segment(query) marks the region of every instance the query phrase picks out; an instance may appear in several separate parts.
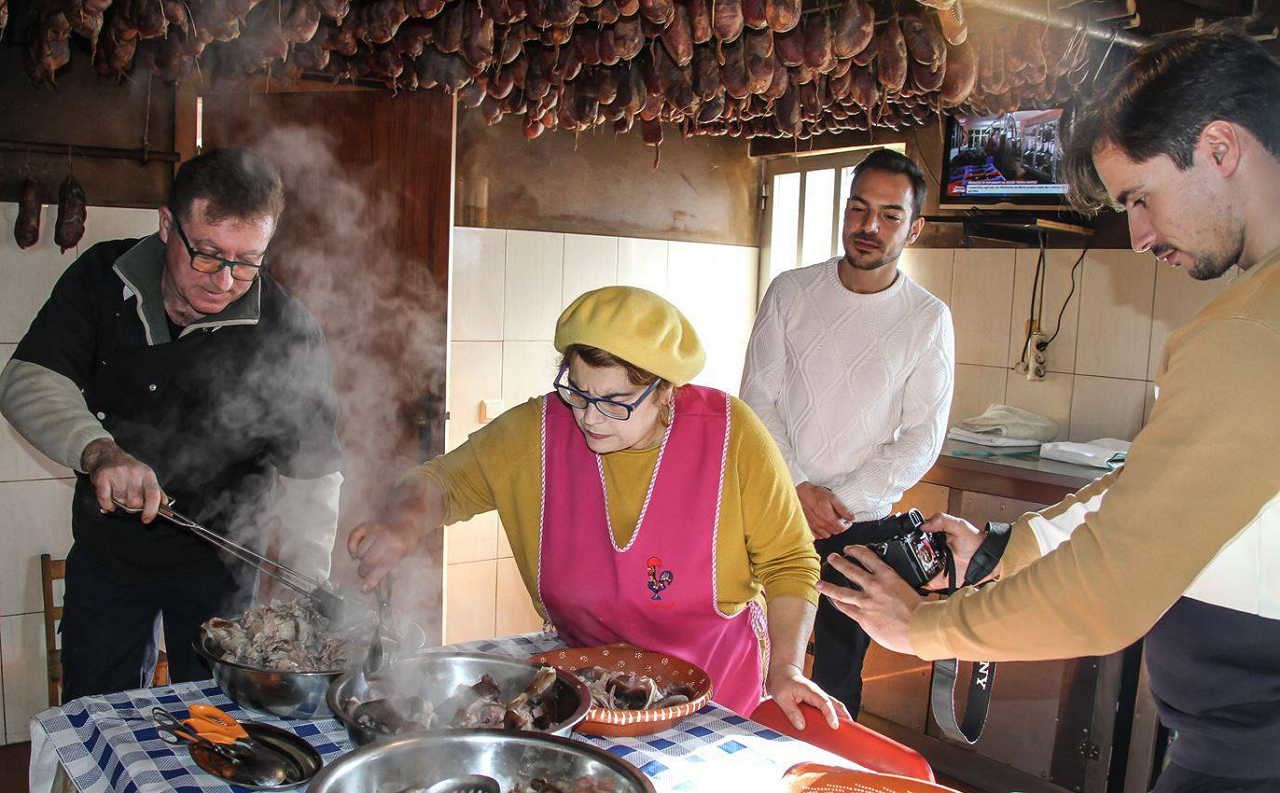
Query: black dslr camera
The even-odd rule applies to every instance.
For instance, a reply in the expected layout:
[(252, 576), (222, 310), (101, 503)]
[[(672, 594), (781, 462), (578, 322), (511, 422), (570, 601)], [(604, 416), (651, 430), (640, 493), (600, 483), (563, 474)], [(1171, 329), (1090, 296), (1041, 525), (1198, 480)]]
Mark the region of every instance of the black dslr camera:
[[(952, 567), (951, 556), (944, 533), (926, 533), (921, 528), (924, 522), (923, 514), (915, 508), (906, 513), (895, 514), (871, 526), (860, 526), (850, 534), (848, 545), (864, 545), (872, 550), (914, 589), (921, 590), (930, 580)], [(822, 579), (844, 586), (851, 585), (824, 561)], [(846, 557), (851, 562), (858, 564), (857, 560)]]
[(920, 589), (942, 572), (948, 569), (950, 561), (950, 552), (943, 533), (926, 533), (921, 528), (924, 522), (923, 514), (915, 508), (904, 514), (896, 514), (884, 520), (883, 531), (876, 531), (879, 536), (890, 535), (882, 541), (868, 541), (864, 543), (915, 589)]

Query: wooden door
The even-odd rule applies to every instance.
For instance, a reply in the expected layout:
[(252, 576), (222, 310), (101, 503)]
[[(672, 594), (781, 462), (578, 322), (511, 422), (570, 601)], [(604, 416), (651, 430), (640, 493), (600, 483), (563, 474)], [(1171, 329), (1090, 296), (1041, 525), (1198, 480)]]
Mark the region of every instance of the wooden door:
[[(285, 178), (288, 204), (270, 251), (269, 271), (307, 304), (326, 332), (340, 401), (340, 431), (345, 453), (342, 512), (334, 565), (334, 577), (350, 580), (354, 575), (343, 546), (350, 527), (374, 516), (387, 490), (408, 467), (443, 451), (448, 279), (453, 206), (455, 103), (442, 92), (327, 91), (319, 93), (212, 93), (202, 96), (203, 146), (248, 145), (263, 152), (277, 164)], [(424, 559), (406, 562), (397, 581), (411, 581), (418, 613), (432, 645), (441, 637), (442, 537), (434, 533)]]

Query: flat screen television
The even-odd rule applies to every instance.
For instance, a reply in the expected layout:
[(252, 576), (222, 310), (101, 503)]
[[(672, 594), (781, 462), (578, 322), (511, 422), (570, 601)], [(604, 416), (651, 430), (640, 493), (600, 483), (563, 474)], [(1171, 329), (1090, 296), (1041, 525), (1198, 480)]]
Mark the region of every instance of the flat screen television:
[(1065, 207), (1067, 186), (1062, 170), (1062, 152), (1058, 135), (1062, 108), (1023, 110), (992, 116), (948, 116), (943, 167), (945, 185), (939, 200), (940, 206), (951, 208), (1012, 206), (1022, 208), (1060, 208)]

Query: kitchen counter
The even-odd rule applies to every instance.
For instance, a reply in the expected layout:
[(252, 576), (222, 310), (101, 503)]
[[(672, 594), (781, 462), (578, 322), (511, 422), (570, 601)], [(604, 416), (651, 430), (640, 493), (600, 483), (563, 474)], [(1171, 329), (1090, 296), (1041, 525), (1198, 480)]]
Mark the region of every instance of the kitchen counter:
[(947, 440), (938, 459), (922, 481), (959, 490), (984, 493), (1044, 504), (1054, 503), (1067, 494), (1083, 487), (1095, 479), (1106, 474), (1107, 470), (1039, 458), (1036, 447), (1015, 447), (997, 448), (951, 440)]

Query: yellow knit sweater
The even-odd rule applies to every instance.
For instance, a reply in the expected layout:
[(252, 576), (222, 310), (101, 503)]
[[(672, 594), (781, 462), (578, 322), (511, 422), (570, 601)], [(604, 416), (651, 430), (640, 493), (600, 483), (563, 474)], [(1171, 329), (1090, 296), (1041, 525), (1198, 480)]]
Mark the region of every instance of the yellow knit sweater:
[[(746, 404), (735, 398), (731, 399), (730, 438), (717, 537), (715, 581), (719, 608), (726, 615), (734, 615), (763, 592), (766, 599), (796, 595), (816, 604), (819, 563), (800, 504), (783, 459), (762, 424)], [(494, 509), (498, 511), (523, 578), (537, 608), (544, 613), (536, 588), (538, 563), (541, 483), (540, 456), (541, 397), (512, 408), (472, 435), (463, 445), (412, 470), (409, 475), (431, 478), (446, 494), (446, 525)], [(656, 447), (644, 450), (626, 450), (603, 455), (608, 504), (615, 542), (625, 546), (633, 531), (660, 450)]]

